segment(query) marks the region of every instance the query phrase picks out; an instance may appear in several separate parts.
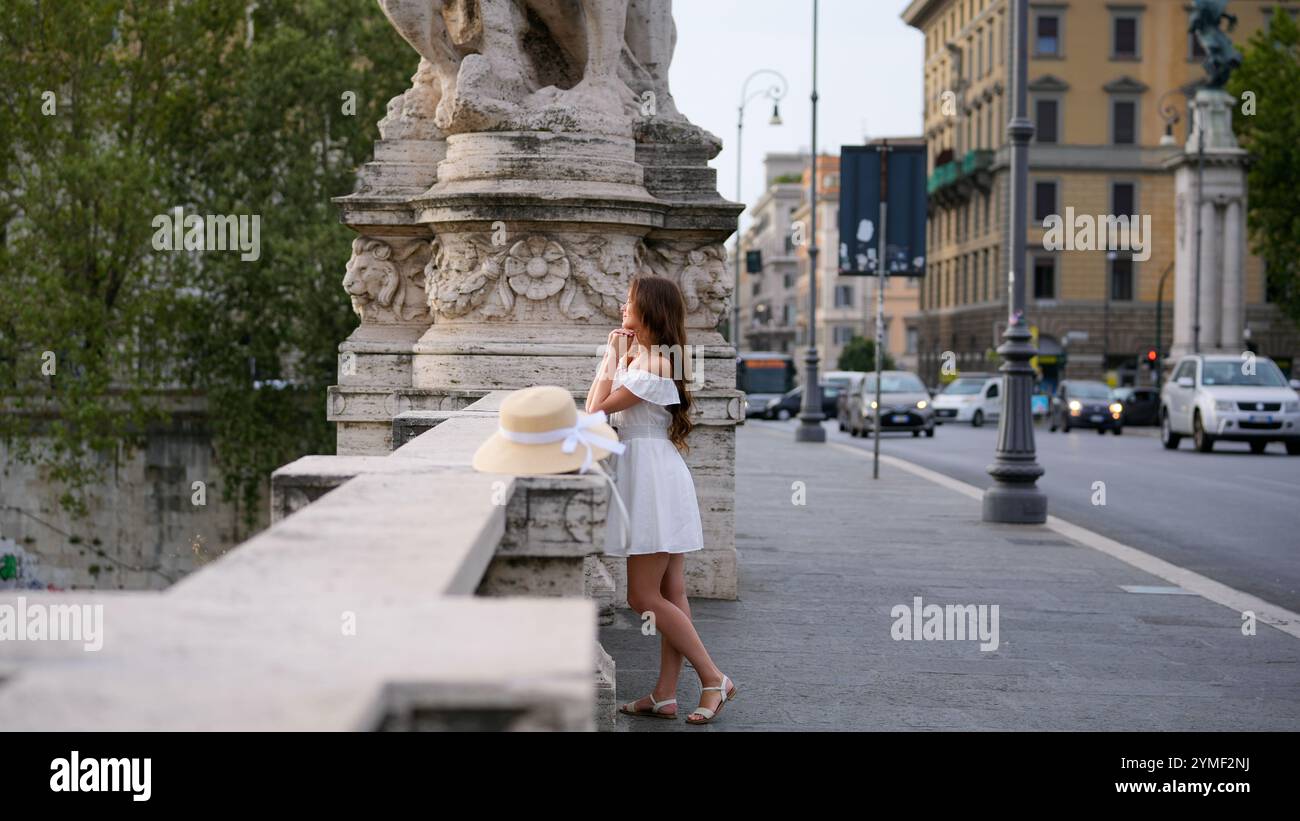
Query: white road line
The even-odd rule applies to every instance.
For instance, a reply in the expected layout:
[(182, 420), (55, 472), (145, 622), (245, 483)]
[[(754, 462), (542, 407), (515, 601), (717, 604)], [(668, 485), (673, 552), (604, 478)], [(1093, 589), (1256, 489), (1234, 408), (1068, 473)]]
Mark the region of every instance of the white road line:
[[(1049, 515), (1046, 527), (1070, 539), (1106, 554), (1140, 570), (1170, 582), (1239, 613), (1249, 611), (1254, 613), (1257, 621), (1273, 626), (1285, 633), (1300, 639), (1300, 615), (1252, 595), (1223, 584), (1082, 527)], [(976, 500), (982, 501), (984, 490), (895, 456), (880, 454), (881, 461)], [(831, 446), (865, 458), (873, 456), (868, 450), (841, 443), (827, 442)]]

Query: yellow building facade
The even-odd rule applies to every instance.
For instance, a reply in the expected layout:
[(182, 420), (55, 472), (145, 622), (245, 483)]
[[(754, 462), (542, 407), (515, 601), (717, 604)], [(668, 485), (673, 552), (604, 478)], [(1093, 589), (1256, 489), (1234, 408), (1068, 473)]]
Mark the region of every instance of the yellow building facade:
[[(1026, 314), (1040, 337), (1040, 369), (1048, 386), (1066, 375), (1147, 384), (1154, 374), (1136, 362), (1142, 350), (1157, 345), (1157, 312), (1160, 316), (1159, 350), (1168, 353), (1173, 331), (1175, 220), (1174, 174), (1169, 162), (1181, 153), (1188, 134), (1187, 95), (1204, 74), (1199, 46), (1187, 31), (1192, 4), (1181, 0), (1047, 0), (1029, 3), (1028, 117), (1036, 126), (1029, 154)], [(919, 311), (908, 322), (918, 333), (921, 376), (934, 383), (948, 351), (962, 370), (989, 369), (1006, 320), (1009, 220), (1007, 213), (1010, 151), (1006, 128), (1012, 105), (1010, 81), (1011, 11), (1008, 0), (914, 0), (902, 14), (905, 21), (924, 34), (924, 131), (931, 163), (928, 268)], [(1242, 345), (1275, 357), (1286, 369), (1300, 344), (1296, 328), (1268, 303), (1262, 261), (1248, 253), (1245, 269), (1246, 336)], [(1045, 241), (1044, 219), (1053, 216), (1100, 219), (1127, 215), (1144, 235), (1132, 236), (1146, 247), (1137, 253), (1096, 243), (1086, 249), (1066, 250)], [(1227, 9), (1239, 19), (1231, 38), (1243, 52), (1249, 36), (1267, 24), (1278, 2), (1234, 0)], [(1281, 3), (1283, 9), (1300, 15), (1300, 3)]]

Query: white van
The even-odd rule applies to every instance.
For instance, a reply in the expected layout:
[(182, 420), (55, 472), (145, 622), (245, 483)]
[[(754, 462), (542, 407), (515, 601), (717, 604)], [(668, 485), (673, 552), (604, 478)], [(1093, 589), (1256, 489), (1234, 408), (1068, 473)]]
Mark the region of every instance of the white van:
[(985, 374), (964, 374), (950, 383), (934, 397), (932, 405), (937, 423), (950, 422), (970, 423), (973, 427), (980, 427), (987, 421), (996, 421), (1000, 414), (1002, 377)]

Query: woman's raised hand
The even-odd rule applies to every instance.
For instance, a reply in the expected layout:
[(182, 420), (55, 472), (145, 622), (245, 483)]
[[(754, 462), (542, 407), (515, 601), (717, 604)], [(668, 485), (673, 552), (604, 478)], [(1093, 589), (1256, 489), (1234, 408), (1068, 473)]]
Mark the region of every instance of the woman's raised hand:
[(614, 353), (616, 362), (621, 362), (626, 359), (630, 347), (634, 339), (634, 332), (620, 327), (612, 330), (609, 335), (607, 341), (610, 351)]

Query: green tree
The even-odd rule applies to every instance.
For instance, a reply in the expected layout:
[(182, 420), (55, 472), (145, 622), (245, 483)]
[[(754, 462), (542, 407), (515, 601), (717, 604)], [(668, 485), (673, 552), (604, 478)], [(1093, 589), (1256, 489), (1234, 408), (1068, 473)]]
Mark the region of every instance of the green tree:
[(1252, 160), (1248, 173), (1248, 226), (1253, 249), (1266, 263), (1270, 299), (1294, 321), (1300, 322), (1300, 203), (1300, 108), (1294, 97), (1300, 85), (1300, 29), (1288, 13), (1278, 5), (1268, 26), (1253, 34), (1244, 53), (1243, 65), (1231, 76), (1227, 89), (1243, 101), (1233, 120), (1240, 143), (1250, 151)]
[[(875, 341), (860, 336), (854, 335), (842, 350), (837, 363), (839, 370), (852, 371), (875, 371)], [(882, 370), (895, 370), (895, 364), (891, 356), (886, 351), (882, 356)]]
[[(68, 489), (62, 502), (75, 512), (115, 459), (141, 443), (150, 426), (164, 423), (197, 400), (205, 403), (224, 498), (241, 503), (248, 523), (272, 468), (305, 453), (333, 453), (333, 431), (325, 417), (325, 388), (335, 381), (336, 347), (356, 322), (340, 283), (353, 234), (339, 223), (330, 198), (352, 191), (355, 169), (369, 158), (387, 100), (407, 87), (417, 61), (371, 0), (84, 0), (78, 3), (11, 3), (0, 15), (0, 245), (0, 397), (0, 432), (16, 456), (42, 465)], [(155, 218), (180, 206), (185, 214), (256, 215), (260, 220), (260, 257), (243, 261), (238, 252), (179, 252), (154, 249)]]

